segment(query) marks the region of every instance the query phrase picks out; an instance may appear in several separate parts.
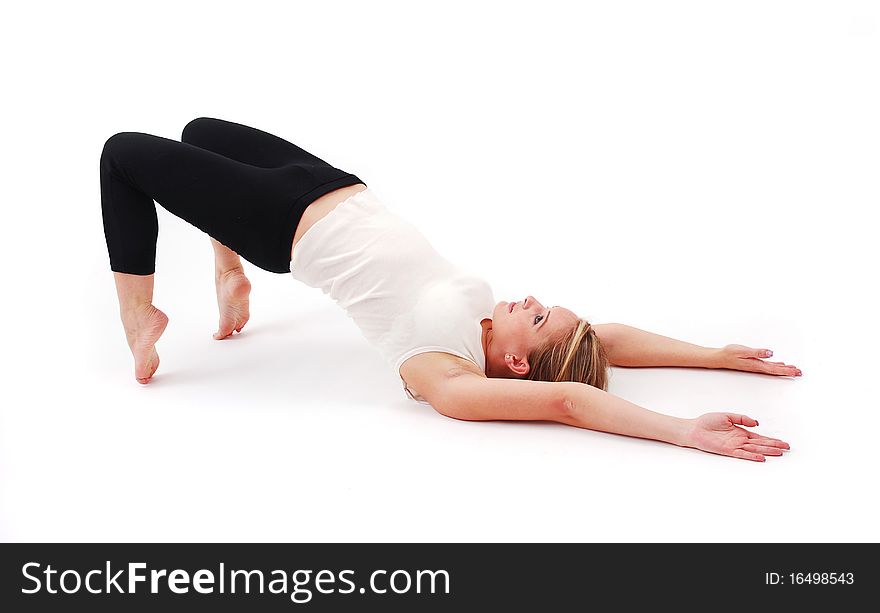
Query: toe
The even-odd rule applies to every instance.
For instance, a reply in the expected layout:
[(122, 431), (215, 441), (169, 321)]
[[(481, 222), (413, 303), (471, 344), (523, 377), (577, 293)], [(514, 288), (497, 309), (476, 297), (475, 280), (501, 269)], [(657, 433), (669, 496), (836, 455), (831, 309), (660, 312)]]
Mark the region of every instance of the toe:
[(159, 364), (159, 357), (157, 352), (153, 349), (152, 354), (143, 362), (136, 363), (135, 372), (135, 376), (138, 382), (142, 384), (148, 383), (158, 368)]
[(233, 333), (234, 326), (234, 322), (229, 319), (221, 319), (218, 326), (218, 330), (213, 335), (215, 340), (221, 340), (226, 338)]

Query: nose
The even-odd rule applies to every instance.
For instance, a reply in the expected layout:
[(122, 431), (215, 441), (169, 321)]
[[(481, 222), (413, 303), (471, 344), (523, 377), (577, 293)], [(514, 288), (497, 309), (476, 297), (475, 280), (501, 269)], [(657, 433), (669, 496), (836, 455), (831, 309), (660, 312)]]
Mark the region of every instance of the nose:
[(524, 299), (523, 304), (523, 309), (528, 309), (529, 306), (534, 303), (534, 304), (538, 304), (540, 308), (540, 304), (533, 296), (529, 295)]

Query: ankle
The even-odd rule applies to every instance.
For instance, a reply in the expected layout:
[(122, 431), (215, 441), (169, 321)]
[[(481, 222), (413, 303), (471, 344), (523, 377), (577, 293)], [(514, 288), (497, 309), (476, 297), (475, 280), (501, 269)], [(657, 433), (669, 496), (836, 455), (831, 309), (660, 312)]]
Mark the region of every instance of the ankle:
[(151, 318), (157, 310), (155, 306), (149, 302), (144, 303), (128, 304), (120, 308), (120, 315), (123, 326), (128, 335), (136, 334)]
[(139, 318), (150, 315), (155, 309), (155, 308), (151, 301), (146, 301), (144, 302), (133, 302), (120, 305), (120, 313), (124, 319), (128, 319)]
[(241, 274), (244, 275), (244, 271), (243, 267), (240, 263), (235, 265), (221, 265), (219, 264), (215, 266), (215, 280), (219, 281), (229, 277)]

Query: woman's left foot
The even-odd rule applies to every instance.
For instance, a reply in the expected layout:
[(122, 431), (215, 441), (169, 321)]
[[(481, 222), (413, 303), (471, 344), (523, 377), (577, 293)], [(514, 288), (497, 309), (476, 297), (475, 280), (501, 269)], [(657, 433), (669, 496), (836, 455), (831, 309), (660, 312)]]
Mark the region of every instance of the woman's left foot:
[(213, 338), (217, 340), (225, 339), (235, 332), (240, 332), (249, 319), (249, 296), (251, 289), (251, 284), (244, 273), (243, 268), (236, 268), (217, 274), (215, 278), (219, 313), (219, 320), (218, 331), (214, 333)]
[(168, 325), (168, 317), (161, 311), (151, 304), (148, 303), (122, 313), (123, 326), (125, 330), (128, 344), (135, 360), (135, 377), (140, 384), (147, 384), (151, 379), (159, 365), (159, 356), (154, 346)]

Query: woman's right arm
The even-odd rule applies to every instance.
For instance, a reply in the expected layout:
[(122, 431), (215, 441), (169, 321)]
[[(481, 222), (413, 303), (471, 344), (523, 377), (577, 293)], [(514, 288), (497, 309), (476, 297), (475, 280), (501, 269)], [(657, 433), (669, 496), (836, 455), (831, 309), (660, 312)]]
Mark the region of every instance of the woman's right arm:
[(692, 420), (670, 416), (647, 409), (590, 385), (573, 382), (560, 382), (566, 392), (565, 411), (559, 422), (574, 426), (635, 437), (657, 440), (681, 446), (687, 446)]
[(467, 420), (547, 420), (583, 428), (660, 441), (743, 459), (763, 461), (765, 455), (779, 455), (790, 446), (781, 440), (764, 437), (739, 426), (756, 426), (758, 422), (744, 415), (725, 413), (709, 413), (694, 419), (675, 417), (652, 411), (592, 386), (575, 382), (549, 382), (492, 378), (464, 372), (440, 377), (422, 384), (422, 395), (438, 412), (451, 417)]
[(570, 425), (642, 438), (654, 439), (717, 454), (754, 461), (764, 461), (767, 455), (780, 456), (791, 447), (782, 440), (762, 436), (740, 426), (753, 427), (759, 425), (757, 420), (741, 414), (715, 412), (702, 415), (696, 418), (679, 418), (651, 411), (597, 388), (582, 383), (564, 382), (567, 392), (565, 417), (561, 421)]

